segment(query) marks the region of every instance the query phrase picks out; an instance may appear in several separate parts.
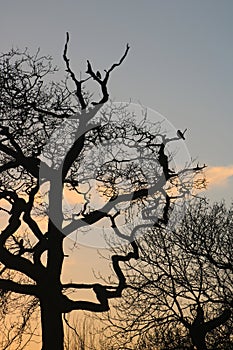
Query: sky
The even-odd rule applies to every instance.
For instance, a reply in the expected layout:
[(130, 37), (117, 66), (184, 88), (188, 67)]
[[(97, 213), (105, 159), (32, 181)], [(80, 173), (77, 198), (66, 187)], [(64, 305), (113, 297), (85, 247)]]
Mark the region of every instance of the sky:
[(233, 126), (233, 0), (117, 0), (39, 0), (1, 0), (0, 25), (0, 52), (8, 52), (12, 47), (27, 48), (34, 53), (39, 46), (42, 54), (52, 55), (56, 64), (61, 68), (61, 77), (64, 72), (64, 63), (62, 57), (66, 31), (70, 33), (69, 55), (72, 67), (78, 73), (86, 70), (86, 60), (90, 59), (96, 69), (103, 70), (119, 59), (124, 51), (127, 42), (131, 46), (130, 51), (124, 64), (112, 74), (109, 89), (112, 98), (117, 101), (129, 101), (138, 102), (162, 114), (178, 129), (188, 129), (186, 135), (186, 144), (188, 151), (193, 158), (197, 158), (200, 164), (204, 163), (208, 165), (209, 189), (206, 194), (213, 200), (226, 199), (229, 204), (233, 197), (233, 140), (232, 136)]
[[(233, 2), (229, 0), (218, 1), (214, 0), (148, 0), (144, 1), (132, 0), (125, 1), (93, 0), (41, 0), (40, 2), (32, 0), (1, 0), (0, 31), (1, 52), (5, 52), (14, 47), (23, 48), (28, 47), (32, 53), (40, 46), (41, 53), (52, 55), (56, 64), (61, 68), (61, 77), (64, 72), (64, 63), (62, 57), (66, 30), (71, 36), (69, 51), (72, 67), (76, 72), (85, 71), (86, 59), (90, 59), (94, 67), (100, 70), (107, 68), (123, 54), (126, 43), (130, 43), (130, 52), (125, 63), (113, 73), (109, 86), (112, 98), (116, 101), (129, 101), (138, 102), (157, 111), (167, 118), (177, 128), (184, 129), (188, 127), (186, 145), (191, 156), (208, 165), (208, 175), (210, 179), (210, 190), (206, 193), (213, 200), (225, 199), (229, 202), (233, 197), (233, 160), (231, 155), (233, 146), (232, 136), (233, 124), (233, 47), (232, 43), (233, 31)], [(215, 176), (218, 171), (218, 181), (215, 183)]]

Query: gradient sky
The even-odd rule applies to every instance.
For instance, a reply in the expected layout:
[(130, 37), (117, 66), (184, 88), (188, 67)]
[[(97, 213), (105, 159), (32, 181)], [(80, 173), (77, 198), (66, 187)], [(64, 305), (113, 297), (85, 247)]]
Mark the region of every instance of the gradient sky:
[(96, 69), (107, 68), (122, 55), (126, 43), (130, 43), (131, 49), (126, 61), (118, 70), (114, 71), (110, 84), (111, 97), (118, 101), (127, 101), (131, 98), (135, 102), (139, 101), (144, 105), (156, 110), (166, 117), (178, 129), (188, 128), (186, 144), (191, 155), (209, 166), (209, 175), (213, 182), (208, 193), (212, 199), (226, 198), (229, 202), (233, 197), (233, 141), (232, 137), (233, 121), (233, 0), (147, 0), (143, 1), (135, 0), (126, 1), (96, 0), (1, 0), (0, 25), (0, 52), (6, 52), (13, 47), (28, 48), (33, 52), (40, 46), (42, 54), (49, 54), (53, 56), (56, 64), (64, 71), (62, 56), (66, 31), (69, 31), (71, 38), (69, 49), (72, 67), (76, 72), (85, 71), (86, 59), (90, 59)]
[(229, 0), (169, 0), (123, 1), (95, 0), (43, 0), (39, 1), (31, 0), (1, 0), (0, 29), (1, 52), (8, 51), (11, 47), (28, 48), (33, 51), (40, 47), (42, 53), (51, 54), (58, 65), (63, 70), (64, 66), (61, 56), (64, 44), (66, 30), (70, 32), (71, 40), (69, 50), (72, 66), (77, 72), (85, 71), (86, 59), (90, 59), (97, 70), (106, 68), (121, 55), (127, 42), (131, 45), (131, 50), (126, 62), (112, 76), (110, 84), (111, 97), (118, 101), (127, 101), (131, 98), (135, 102), (139, 101), (144, 105), (156, 110), (166, 117), (177, 128), (188, 128), (186, 143), (191, 156), (219, 170), (223, 178), (216, 186), (212, 185), (210, 194), (212, 199), (233, 198), (233, 161), (232, 157), (233, 103), (233, 1)]

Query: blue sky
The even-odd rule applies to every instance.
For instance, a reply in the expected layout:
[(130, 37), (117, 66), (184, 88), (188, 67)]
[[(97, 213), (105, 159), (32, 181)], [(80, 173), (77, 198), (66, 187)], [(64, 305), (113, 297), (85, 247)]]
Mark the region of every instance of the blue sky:
[(233, 1), (197, 0), (148, 0), (144, 1), (132, 0), (125, 1), (89, 0), (85, 1), (71, 0), (41, 0), (40, 2), (32, 0), (1, 0), (0, 31), (1, 52), (8, 51), (12, 46), (21, 48), (28, 47), (32, 52), (40, 47), (43, 54), (51, 54), (58, 65), (64, 70), (64, 65), (61, 58), (66, 31), (70, 31), (71, 41), (69, 50), (72, 66), (77, 72), (86, 68), (86, 59), (90, 59), (96, 69), (104, 69), (121, 56), (126, 43), (129, 42), (131, 49), (127, 60), (121, 68), (114, 72), (110, 84), (111, 97), (118, 101), (128, 101), (130, 98), (160, 112), (177, 128), (188, 128), (186, 144), (191, 155), (223, 174), (218, 180), (216, 186), (212, 185), (209, 195), (213, 198), (233, 198), (233, 161), (232, 157), (233, 103)]

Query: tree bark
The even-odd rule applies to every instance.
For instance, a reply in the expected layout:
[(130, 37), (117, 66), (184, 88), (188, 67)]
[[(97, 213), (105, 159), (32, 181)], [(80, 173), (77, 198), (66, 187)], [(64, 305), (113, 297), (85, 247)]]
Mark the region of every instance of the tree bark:
[(62, 317), (62, 313), (59, 307), (50, 299), (49, 301), (46, 297), (47, 300), (41, 300), (41, 317), (42, 339), (42, 350), (64, 350), (64, 333)]
[(203, 330), (199, 329), (197, 330), (193, 330), (193, 331), (189, 333), (191, 333), (191, 337), (193, 345), (195, 346), (197, 350), (207, 350), (207, 344), (206, 346), (205, 335), (207, 334), (201, 331)]

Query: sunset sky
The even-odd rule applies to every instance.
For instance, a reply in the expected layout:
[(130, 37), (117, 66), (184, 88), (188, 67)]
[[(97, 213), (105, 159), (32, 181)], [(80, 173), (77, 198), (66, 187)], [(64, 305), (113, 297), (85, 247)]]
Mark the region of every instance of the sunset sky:
[(109, 90), (112, 98), (116, 101), (134, 101), (159, 112), (178, 129), (188, 129), (186, 135), (186, 144), (189, 154), (203, 164), (208, 165), (207, 176), (209, 187), (207, 194), (212, 200), (226, 199), (229, 204), (233, 197), (233, 66), (233, 0), (227, 0), (120, 0), (116, 1), (106, 0), (19, 0), (2, 0), (0, 16), (0, 51), (4, 53), (15, 47), (23, 49), (27, 47), (34, 53), (39, 46), (42, 54), (53, 55), (55, 63), (62, 69), (58, 76), (63, 77), (64, 67), (62, 56), (66, 31), (70, 33), (69, 55), (72, 67), (77, 73), (86, 71), (86, 60), (89, 58), (96, 70), (103, 70), (119, 59), (124, 51), (127, 42), (131, 48), (129, 54), (123, 65), (112, 74)]

